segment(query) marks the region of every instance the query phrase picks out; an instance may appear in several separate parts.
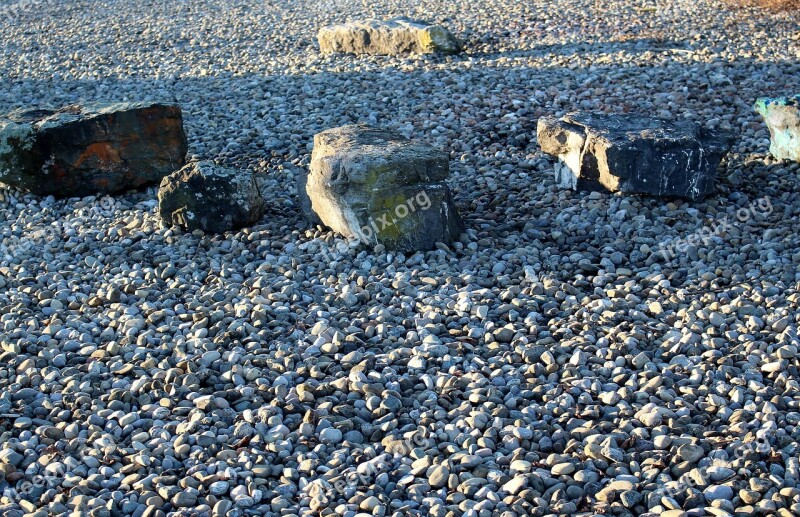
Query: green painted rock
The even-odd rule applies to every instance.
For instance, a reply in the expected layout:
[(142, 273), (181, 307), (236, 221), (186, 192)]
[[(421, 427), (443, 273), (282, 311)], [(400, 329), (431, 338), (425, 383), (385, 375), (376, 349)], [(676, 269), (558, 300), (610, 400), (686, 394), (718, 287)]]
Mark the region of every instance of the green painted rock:
[(764, 119), (770, 131), (771, 136), (770, 147), (770, 153), (779, 160), (787, 160), (800, 161), (800, 94), (791, 97), (775, 98), (759, 98), (755, 105), (755, 109)]
[(94, 104), (83, 106), (71, 106), (56, 110), (18, 110), (0, 118), (0, 183), (25, 190), (38, 195), (81, 196), (122, 191), (159, 181), (163, 176), (180, 168), (185, 162), (187, 142), (183, 128), (181, 111), (178, 106), (153, 103), (122, 103), (118, 104)]
[(410, 140), (396, 133), (361, 125), (351, 125), (328, 130), (316, 135), (309, 171), (298, 177), (298, 190), (301, 207), (312, 222), (318, 221), (350, 240), (358, 240), (367, 245), (384, 244), (387, 249), (408, 252), (434, 249), (436, 242), (448, 243), (457, 239), (461, 231), (461, 221), (445, 181), (449, 173), (448, 157), (445, 153), (426, 144)]
[(436, 53), (452, 54), (461, 50), (458, 41), (443, 27), (420, 21), (414, 21), (401, 17), (385, 21), (369, 20), (325, 27), (318, 31), (318, 40), (321, 51), (325, 53), (339, 52), (344, 53), (393, 55), (411, 53), (421, 54)]
[(158, 196), (160, 217), (166, 226), (179, 226), (188, 232), (198, 229), (212, 233), (220, 233), (252, 224), (258, 221), (264, 213), (265, 203), (258, 189), (254, 175), (250, 172), (223, 168), (210, 161), (189, 163), (180, 170), (164, 177), (160, 185)]
[(714, 132), (688, 121), (671, 121), (634, 115), (612, 115), (596, 113), (574, 113), (562, 118), (544, 117), (538, 121), (538, 141), (543, 151), (559, 158), (556, 168), (556, 181), (565, 188), (599, 190), (701, 200), (714, 189), (717, 167), (731, 145), (731, 134)]

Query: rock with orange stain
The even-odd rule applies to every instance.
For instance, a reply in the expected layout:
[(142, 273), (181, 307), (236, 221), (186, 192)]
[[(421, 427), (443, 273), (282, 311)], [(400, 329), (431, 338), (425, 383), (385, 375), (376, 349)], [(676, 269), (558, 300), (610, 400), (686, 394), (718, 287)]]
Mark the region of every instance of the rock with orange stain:
[(81, 196), (122, 191), (157, 182), (185, 164), (187, 141), (183, 128), (181, 109), (177, 106), (157, 103), (122, 103), (118, 104), (94, 104), (82, 106), (70, 106), (57, 110), (19, 110), (0, 118), (0, 183), (26, 190), (38, 195), (53, 195), (58, 197)]

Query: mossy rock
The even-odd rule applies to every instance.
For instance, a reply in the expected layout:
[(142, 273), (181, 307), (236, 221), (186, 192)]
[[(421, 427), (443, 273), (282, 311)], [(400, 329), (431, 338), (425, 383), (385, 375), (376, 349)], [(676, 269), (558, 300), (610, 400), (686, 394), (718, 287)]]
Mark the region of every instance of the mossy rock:
[(323, 27), (318, 31), (318, 42), (323, 53), (343, 53), (397, 55), (404, 54), (430, 54), (434, 53), (451, 54), (459, 52), (461, 48), (459, 41), (444, 27), (423, 21), (417, 21), (402, 17), (388, 20), (368, 20)]
[(301, 206), (311, 222), (325, 225), (347, 238), (367, 245), (382, 244), (388, 249), (407, 252), (432, 249), (437, 242), (451, 242), (459, 237), (462, 223), (445, 180), (449, 173), (447, 155), (441, 151), (422, 143), (410, 140), (396, 133), (366, 126), (352, 125), (329, 130), (316, 135), (309, 172), (297, 178)]

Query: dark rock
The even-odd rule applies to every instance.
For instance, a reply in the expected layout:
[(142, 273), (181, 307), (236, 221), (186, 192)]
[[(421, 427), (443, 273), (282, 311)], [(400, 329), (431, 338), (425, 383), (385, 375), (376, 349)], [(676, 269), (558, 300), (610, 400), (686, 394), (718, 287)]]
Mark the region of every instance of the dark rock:
[(84, 106), (70, 106), (57, 110), (18, 110), (0, 119), (0, 183), (26, 190), (38, 195), (79, 196), (117, 192), (153, 183), (185, 164), (187, 141), (183, 130), (181, 109), (177, 106), (153, 103), (123, 103), (119, 104), (95, 104)]
[(34, 400), (39, 393), (38, 391), (32, 388), (22, 388), (15, 391), (11, 394), (11, 401), (24, 401), (28, 403)]
[(7, 517), (24, 517), (25, 512), (12, 504), (0, 504), (0, 515)]
[(0, 463), (12, 465), (17, 468), (24, 461), (24, 456), (12, 449), (3, 449), (0, 453)]
[(763, 117), (770, 131), (770, 153), (779, 160), (791, 160), (800, 162), (800, 94), (791, 97), (775, 98), (761, 98), (756, 101), (755, 110)]
[(313, 211), (310, 198), (306, 188), (309, 172), (308, 168), (302, 167), (298, 172), (296, 178), (296, 187), (299, 206), (306, 219), (314, 225), (325, 226), (325, 225), (316, 213)]
[(325, 225), (349, 239), (358, 240), (367, 245), (384, 244), (386, 248), (405, 252), (433, 249), (436, 242), (450, 242), (458, 238), (461, 230), (461, 222), (445, 180), (449, 173), (448, 159), (446, 154), (425, 144), (409, 140), (399, 134), (366, 126), (351, 125), (325, 131), (315, 136), (309, 174), (298, 177), (298, 189), (303, 207), (312, 221), (317, 217)]
[(627, 490), (629, 491), (624, 491), (619, 494), (620, 500), (624, 506), (628, 508), (632, 508), (638, 504), (642, 499), (642, 495), (634, 490)]
[(383, 21), (369, 20), (325, 27), (318, 32), (318, 41), (322, 52), (339, 52), (361, 54), (375, 54), (394, 55), (408, 53), (426, 54), (431, 53), (457, 53), (460, 49), (459, 43), (445, 28), (422, 21), (413, 21), (403, 17)]
[(249, 172), (222, 168), (209, 161), (190, 163), (180, 170), (162, 179), (158, 195), (160, 215), (165, 225), (177, 225), (188, 231), (199, 229), (209, 232), (218, 233), (249, 225), (258, 221), (264, 213), (265, 203), (258, 189), (254, 175)]
[(682, 197), (700, 201), (714, 189), (717, 167), (732, 143), (730, 135), (712, 132), (694, 123), (683, 121), (672, 122), (660, 119), (631, 115), (588, 114), (571, 114), (561, 119), (546, 117), (538, 121), (538, 141), (543, 151), (561, 159), (556, 166), (556, 179), (562, 186), (577, 189), (621, 191), (627, 193)]

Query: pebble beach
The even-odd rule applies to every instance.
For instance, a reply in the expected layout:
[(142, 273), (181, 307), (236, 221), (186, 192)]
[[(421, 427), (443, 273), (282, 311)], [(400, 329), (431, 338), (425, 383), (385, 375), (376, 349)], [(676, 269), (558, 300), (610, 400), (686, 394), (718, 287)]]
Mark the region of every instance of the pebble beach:
[[(701, 0), (623, 1), (385, 1), (303, 0), (91, 1), (0, 1), (0, 109), (154, 99), (181, 105), (191, 158), (254, 173), (268, 206), (259, 223), (219, 235), (165, 228), (158, 217), (157, 186), (112, 196), (57, 199), (0, 187), (0, 516), (436, 516), (800, 516), (800, 238), (800, 164), (770, 157), (768, 128), (752, 107), (758, 97), (792, 95), (800, 91), (800, 16)], [(308, 166), (316, 132), (356, 123), (385, 127), (449, 153), (449, 184), (465, 225), (458, 242), (414, 255), (349, 244), (333, 232), (305, 223), (296, 198), (295, 177)], [(701, 202), (565, 189), (554, 180), (554, 160), (537, 146), (536, 120), (580, 110), (687, 120), (737, 136), (718, 172), (716, 191)], [(320, 54), (316, 39), (318, 28), (350, 19), (417, 17), (444, 25), (463, 43), (463, 53), (449, 56), (395, 56)]]

